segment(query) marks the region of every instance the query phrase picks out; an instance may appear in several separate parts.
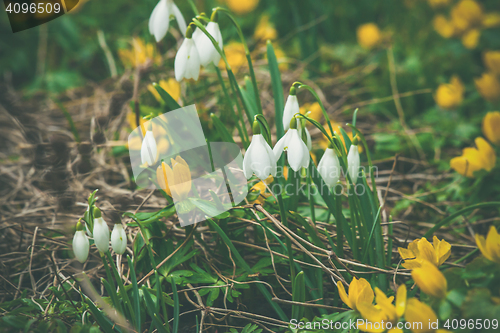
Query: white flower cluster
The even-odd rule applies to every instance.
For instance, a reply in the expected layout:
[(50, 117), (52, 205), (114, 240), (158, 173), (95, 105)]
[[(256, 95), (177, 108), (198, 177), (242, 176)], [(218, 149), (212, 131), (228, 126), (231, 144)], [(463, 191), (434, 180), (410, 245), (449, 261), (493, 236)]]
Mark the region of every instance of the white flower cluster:
[[(100, 252), (105, 253), (109, 250), (110, 233), (109, 228), (106, 222), (103, 218), (100, 210), (95, 206), (93, 212), (94, 220), (93, 218), (94, 224), (92, 232), (90, 236), (93, 236), (94, 242), (97, 248)], [(84, 230), (83, 224), (79, 221), (77, 224), (73, 240), (73, 251), (76, 258), (79, 262), (83, 263), (87, 260), (89, 252), (89, 239)], [(111, 234), (111, 245), (114, 252), (118, 254), (122, 254), (126, 251), (127, 241), (126, 234), (121, 223), (116, 223)], [(87, 230), (89, 234), (91, 233)]]
[[(244, 157), (243, 164), (244, 174), (248, 180), (254, 174), (262, 180), (276, 175), (277, 162), (284, 151), (287, 151), (287, 159), (291, 169), (296, 172), (309, 166), (311, 145), (311, 137), (308, 131), (300, 120), (296, 119), (295, 115), (299, 113), (299, 104), (295, 92), (295, 88), (292, 87), (284, 108), (283, 117), (283, 126), (286, 131), (285, 135), (277, 142), (273, 149), (268, 144), (261, 133), (258, 123), (254, 121), (253, 131), (254, 135)], [(334, 188), (340, 178), (341, 169), (338, 157), (336, 151), (330, 147), (325, 150), (317, 169), (326, 184), (329, 188)], [(357, 182), (360, 164), (360, 157), (357, 142), (357, 137), (352, 142), (347, 156), (348, 174), (353, 184)]]

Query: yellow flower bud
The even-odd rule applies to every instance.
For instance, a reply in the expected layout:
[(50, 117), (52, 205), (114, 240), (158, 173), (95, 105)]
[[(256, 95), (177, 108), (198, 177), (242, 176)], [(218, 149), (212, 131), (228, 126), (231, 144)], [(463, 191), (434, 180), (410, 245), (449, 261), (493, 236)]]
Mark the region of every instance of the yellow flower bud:
[(475, 236), (477, 245), (480, 250), (485, 257), (489, 260), (500, 264), (500, 236), (494, 226), (491, 226), (486, 238), (483, 236), (476, 234)]
[(382, 38), (380, 30), (376, 24), (372, 23), (368, 23), (362, 25), (358, 27), (357, 31), (357, 35), (358, 43), (364, 48), (368, 49), (372, 49), (380, 43)]
[(461, 81), (457, 76), (453, 76), (448, 85), (444, 83), (439, 86), (435, 93), (434, 98), (436, 102), (441, 108), (446, 109), (451, 109), (455, 108), (461, 104), (463, 100), (464, 87)]
[(496, 164), (496, 156), (495, 152), (489, 143), (479, 136), (475, 141), (477, 148), (467, 148), (463, 149), (462, 156), (453, 158), (450, 162), (450, 167), (462, 175), (473, 178), (475, 172), (483, 169), (489, 172), (493, 169)]
[(436, 266), (426, 260), (421, 263), (421, 267), (413, 269), (411, 273), (413, 279), (420, 289), (425, 293), (434, 297), (442, 299), (446, 296), (447, 290), (447, 283), (446, 279)]
[(239, 15), (241, 15), (249, 13), (254, 10), (257, 6), (259, 2), (259, 0), (225, 0), (226, 3), (230, 10)]
[(490, 71), (495, 74), (500, 75), (500, 51), (488, 51), (490, 52), (485, 52), (484, 57), (484, 62), (486, 66), (489, 70)]
[(489, 141), (496, 145), (500, 145), (500, 112), (496, 111), (494, 112), (488, 112), (483, 119), (482, 126), (483, 133)]

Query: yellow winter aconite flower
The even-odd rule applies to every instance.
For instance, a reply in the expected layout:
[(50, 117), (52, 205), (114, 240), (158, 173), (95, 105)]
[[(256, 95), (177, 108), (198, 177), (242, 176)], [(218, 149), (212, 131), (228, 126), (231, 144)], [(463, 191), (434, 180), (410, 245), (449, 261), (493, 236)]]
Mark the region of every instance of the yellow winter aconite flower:
[(474, 79), (476, 87), (479, 92), (486, 100), (491, 101), (497, 101), (500, 97), (500, 83), (497, 77), (492, 73), (483, 73), (483, 75), (479, 78)]
[(357, 39), (359, 44), (364, 48), (368, 49), (372, 49), (380, 43), (382, 38), (380, 30), (376, 24), (372, 23), (367, 23), (362, 25), (357, 28)]
[(345, 304), (353, 310), (357, 310), (357, 305), (361, 303), (365, 303), (372, 304), (374, 297), (374, 293), (371, 286), (367, 280), (363, 278), (357, 279), (354, 277), (349, 286), (349, 294), (346, 293), (344, 286), (341, 281), (337, 281), (337, 285), (339, 292), (340, 297)]
[(463, 45), (468, 49), (474, 49), (477, 47), (481, 33), (479, 29), (472, 29), (467, 31), (467, 32), (463, 34), (461, 40)]
[(493, 169), (496, 163), (496, 156), (495, 152), (489, 143), (479, 136), (475, 141), (477, 148), (464, 148), (462, 152), (462, 156), (453, 158), (450, 162), (450, 166), (457, 172), (468, 177), (474, 177), (474, 172), (484, 169), (489, 172)]
[(454, 32), (454, 27), (453, 23), (444, 16), (442, 15), (437, 15), (433, 20), (433, 26), (437, 33), (438, 32), (442, 37), (447, 38), (449, 38), (453, 36)]
[(265, 200), (270, 196), (271, 196), (271, 193), (267, 192), (266, 193), (267, 188), (266, 185), (268, 185), (272, 183), (274, 179), (271, 175), (263, 181), (261, 181), (254, 185), (251, 189), (252, 192), (256, 192), (259, 191), (260, 193), (258, 197), (253, 201), (253, 203), (257, 203), (263, 205)]
[(445, 277), (433, 263), (432, 263), (425, 260), (421, 262), (421, 266), (412, 270), (411, 274), (413, 279), (420, 289), (425, 293), (434, 297), (442, 299), (446, 296), (447, 290), (447, 282)]
[(463, 99), (464, 87), (461, 81), (457, 76), (453, 76), (451, 79), (449, 84), (444, 83), (439, 85), (434, 96), (436, 103), (442, 108), (447, 109), (451, 109), (455, 108), (462, 103)]
[(308, 116), (313, 119), (319, 122), (320, 122), (323, 116), (322, 110), (320, 105), (317, 101), (313, 103), (305, 103), (300, 106), (300, 112), (301, 114), (305, 114), (308, 112), (310, 112)]
[(442, 329), (436, 329), (429, 327), (429, 323), (435, 323), (438, 319), (431, 307), (415, 298), (411, 298), (407, 300), (405, 315), (405, 319), (407, 323), (411, 323), (410, 330), (414, 333), (445, 333), (450, 331)]
[(491, 13), (487, 13), (483, 16), (482, 25), (485, 28), (491, 28), (495, 27), (500, 26), (500, 13), (498, 12), (493, 12)]
[(441, 7), (443, 7), (450, 4), (451, 2), (451, 0), (428, 0), (429, 5), (434, 8)]
[(477, 245), (484, 257), (493, 262), (500, 263), (500, 236), (494, 226), (491, 226), (486, 238), (486, 240), (484, 236), (476, 234), (475, 236)]
[(259, 41), (262, 41), (273, 40), (277, 38), (277, 32), (273, 25), (270, 22), (270, 17), (267, 15), (262, 15), (262, 16), (255, 30), (254, 34), (254, 38)]
[(394, 305), (392, 303), (394, 296), (388, 297), (378, 288), (375, 288), (375, 298), (376, 304), (374, 305), (370, 303), (360, 303), (357, 307), (361, 315), (367, 322), (363, 322), (360, 326), (359, 324), (357, 328), (364, 332), (377, 333), (384, 332), (387, 325), (390, 322), (394, 328), (387, 330), (388, 333), (402, 333), (402, 329), (395, 328), (399, 320), (405, 313), (407, 292), (406, 287), (403, 283), (398, 289), (396, 295), (396, 301)]
[(161, 64), (161, 56), (156, 53), (155, 48), (153, 44), (147, 44), (140, 38), (132, 38), (132, 49), (122, 49), (118, 50), (119, 56), (123, 63), (125, 67), (135, 67), (142, 66), (150, 62), (151, 62), (157, 65)]
[[(183, 158), (177, 155), (176, 159), (171, 159), (171, 163), (172, 167), (162, 161), (161, 165), (157, 167), (157, 180), (158, 184), (166, 193), (177, 201), (181, 201), (187, 197), (191, 189), (191, 173), (188, 165)], [(170, 180), (170, 183), (167, 181)]]
[(457, 31), (463, 32), (482, 23), (483, 16), (483, 12), (481, 7), (479, 3), (473, 0), (462, 0), (453, 7), (451, 11), (451, 15), (452, 21)]
[(259, 2), (259, 0), (225, 0), (225, 2), (229, 8), (230, 10), (239, 15), (247, 14), (248, 13), (254, 10), (257, 6)]
[(484, 53), (484, 63), (491, 73), (493, 73), (497, 75), (500, 75), (500, 51), (489, 51)]
[[(231, 42), (224, 47), (224, 51), (228, 62), (231, 67), (233, 72), (237, 72), (242, 66), (246, 65), (247, 61), (246, 56), (245, 49), (243, 44), (239, 42)], [(225, 64), (222, 58), (218, 66), (225, 69)]]
[[(173, 78), (169, 78), (168, 80), (159, 80), (158, 85), (162, 88), (176, 101), (180, 100), (181, 90), (180, 85), (178, 81)], [(163, 100), (158, 92), (153, 85), (149, 85), (148, 90), (154, 95), (155, 99), (159, 102), (163, 102)]]
[(483, 119), (482, 124), (482, 129), (483, 133), (490, 142), (496, 145), (500, 145), (500, 112), (497, 111), (493, 112), (488, 112)]
[(443, 264), (447, 260), (451, 253), (451, 245), (444, 240), (439, 240), (435, 235), (433, 238), (433, 244), (429, 243), (426, 238), (417, 239), (410, 243), (407, 249), (402, 248), (398, 248), (398, 252), (399, 252), (404, 261), (402, 266), (408, 269), (420, 268), (423, 261), (428, 261), (437, 267)]

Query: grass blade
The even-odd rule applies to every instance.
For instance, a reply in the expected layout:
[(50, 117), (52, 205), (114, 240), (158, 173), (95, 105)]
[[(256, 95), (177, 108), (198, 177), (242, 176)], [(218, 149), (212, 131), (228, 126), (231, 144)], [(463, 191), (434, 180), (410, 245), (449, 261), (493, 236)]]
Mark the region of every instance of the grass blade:
[(134, 266), (130, 257), (128, 256), (127, 255), (127, 259), (130, 271), (130, 279), (132, 283), (132, 297), (133, 307), (135, 312), (136, 318), (136, 328), (138, 332), (141, 332), (141, 317), (140, 300), (138, 287), (136, 275)]
[(279, 140), (284, 134), (283, 121), (284, 99), (283, 88), (279, 69), (277, 59), (275, 54), (274, 49), (270, 41), (268, 39), (267, 44), (267, 55), (270, 73), (271, 77), (272, 89), (274, 98), (275, 110), (275, 124), (276, 128), (277, 140)]

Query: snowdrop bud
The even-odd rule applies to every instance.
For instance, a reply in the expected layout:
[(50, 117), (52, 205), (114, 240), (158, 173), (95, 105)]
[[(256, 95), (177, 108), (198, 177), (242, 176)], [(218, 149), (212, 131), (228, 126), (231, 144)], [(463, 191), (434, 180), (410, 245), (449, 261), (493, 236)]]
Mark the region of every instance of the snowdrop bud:
[(155, 164), (157, 159), (157, 147), (155, 139), (152, 131), (151, 130), (147, 130), (141, 146), (141, 160), (142, 164), (146, 164), (146, 165), (150, 166)]
[[(199, 53), (197, 48), (193, 39), (193, 29), (191, 25), (189, 25), (186, 32), (186, 36), (176, 55), (174, 62), (175, 77), (178, 82), (182, 81), (182, 79), (191, 79), (198, 80), (200, 69), (200, 62)], [(203, 37), (200, 34), (198, 38), (199, 40)]]
[(116, 223), (111, 234), (111, 244), (114, 252), (118, 254), (122, 254), (126, 251), (127, 241), (126, 234), (121, 223)]
[(258, 122), (254, 121), (252, 128), (254, 134), (251, 142), (245, 154), (243, 161), (243, 171), (247, 179), (251, 178), (253, 173), (262, 180), (265, 180), (270, 175), (275, 176), (277, 169), (275, 155), (270, 147), (261, 133), (260, 127)]
[[(217, 51), (215, 47), (209, 37), (199, 29), (198, 29), (201, 33), (200, 35), (192, 39), (194, 40), (199, 54), (200, 64), (205, 67), (212, 63), (216, 66), (218, 66), (221, 56)], [(222, 50), (223, 46), (223, 42), (221, 33), (219, 25), (217, 21), (218, 14), (215, 10), (212, 14), (211, 22), (208, 23), (206, 27), (207, 32), (213, 37), (218, 44), (219, 48)]]
[(360, 164), (360, 157), (358, 147), (357, 145), (358, 143), (357, 135), (352, 141), (349, 152), (348, 151), (347, 162), (348, 173), (351, 179), (353, 184), (356, 184), (358, 176)]
[(318, 171), (325, 183), (330, 189), (334, 187), (337, 183), (340, 177), (340, 166), (338, 157), (334, 149), (329, 144), (329, 148), (326, 149), (318, 165)]
[(76, 230), (73, 240), (73, 251), (76, 258), (80, 263), (84, 263), (87, 260), (89, 252), (89, 241), (86, 235), (81, 222), (80, 221), (77, 223)]
[(153, 35), (158, 43), (166, 34), (168, 30), (171, 16), (175, 17), (182, 34), (184, 35), (186, 30), (186, 23), (184, 18), (182, 14), (178, 8), (172, 0), (160, 0), (156, 6), (151, 14), (149, 21), (149, 33)]
[(94, 242), (99, 251), (104, 253), (109, 250), (109, 229), (107, 224), (102, 217), (101, 212), (97, 207), (94, 207), (94, 225), (93, 230)]
[(273, 150), (275, 157), (276, 162), (284, 151), (287, 151), (287, 156), (288, 162), (291, 168), (295, 171), (299, 171), (302, 167), (307, 168), (309, 165), (309, 151), (307, 146), (301, 138), (297, 129), (297, 120), (293, 117), (289, 123), (289, 130), (285, 134), (276, 144)]
[(300, 110), (298, 100), (296, 94), (296, 89), (293, 85), (290, 89), (290, 93), (288, 97), (284, 108), (283, 119), (283, 123), (284, 129), (285, 131), (289, 129), (289, 125), (292, 118), (296, 113), (300, 113)]

